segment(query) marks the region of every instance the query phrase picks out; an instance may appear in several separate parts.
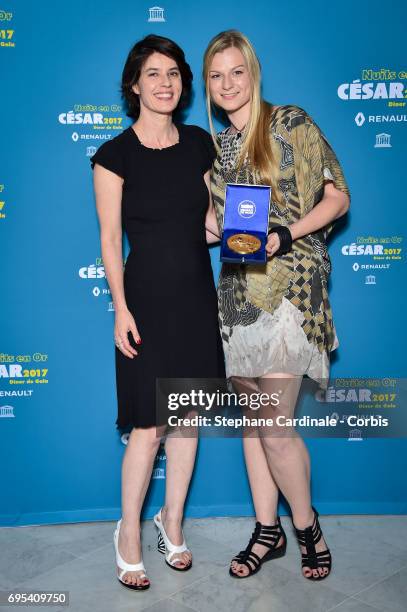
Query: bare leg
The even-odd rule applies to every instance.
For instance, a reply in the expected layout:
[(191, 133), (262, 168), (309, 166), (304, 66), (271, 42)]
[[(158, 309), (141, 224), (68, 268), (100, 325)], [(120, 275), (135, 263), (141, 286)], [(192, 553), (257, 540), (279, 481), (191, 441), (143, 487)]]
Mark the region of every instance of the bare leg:
[(257, 433), (255, 437), (243, 437), (243, 446), (246, 466), (248, 474), (251, 492), (256, 513), (256, 520), (265, 525), (274, 525), (276, 521), (278, 499), (279, 493), (278, 488), (270, 471), (262, 444)]
[[(256, 520), (265, 525), (273, 525), (276, 523), (278, 498), (279, 491), (269, 468), (266, 458), (265, 452), (258, 434), (254, 437), (243, 437), (243, 443), (246, 466), (248, 474), (253, 501), (256, 513)], [(232, 561), (231, 566), (232, 570), (239, 575), (244, 576), (248, 574), (249, 570), (246, 565), (237, 563), (237, 561)], [(255, 543), (251, 550), (261, 558), (267, 553), (269, 549), (261, 544)], [(284, 542), (282, 536), (278, 541), (277, 546), (281, 546)]]
[[(166, 440), (165, 446), (167, 461), (166, 484), (166, 493), (165, 504), (162, 510), (162, 518), (163, 524), (169, 538), (174, 545), (180, 545), (182, 542), (182, 533), (181, 526), (185, 501), (189, 486), (194, 466), (196, 454), (198, 439), (196, 430), (190, 428), (184, 438), (180, 435), (176, 436), (168, 436)], [(177, 558), (176, 565), (182, 568), (189, 564), (193, 558), (189, 551), (182, 553), (174, 553)]]
[[(314, 516), (311, 506), (310, 485), (310, 460), (308, 451), (302, 439), (296, 431), (286, 427), (280, 432), (266, 432), (261, 438), (269, 466), (275, 481), (290, 505), (294, 524), (299, 529), (303, 529), (312, 524)], [(269, 394), (283, 390), (282, 401), (276, 409), (275, 415), (280, 414), (288, 418), (293, 417), (301, 383), (302, 377), (286, 374), (269, 374), (259, 380), (259, 385), (263, 391)], [(329, 571), (323, 568), (316, 570), (304, 568), (303, 573), (307, 577), (313, 574), (322, 576)], [(320, 541), (316, 546), (317, 551), (326, 549), (325, 541), (322, 537)], [(306, 549), (301, 547), (303, 553)]]
[[(243, 438), (243, 446), (245, 458), (245, 462), (249, 480), (251, 492), (256, 514), (256, 520), (265, 525), (274, 525), (276, 522), (279, 491), (269, 468), (265, 452), (257, 428), (244, 431)], [(237, 393), (242, 393), (259, 392), (259, 389), (254, 379), (236, 379), (232, 380)], [(231, 566), (232, 570), (239, 575), (244, 576), (249, 573), (248, 566), (232, 561)], [(261, 544), (254, 544), (252, 549), (261, 559), (269, 549)], [(281, 537), (277, 545), (279, 547), (283, 541)]]
[[(155, 457), (161, 440), (157, 435), (157, 429), (153, 427), (148, 429), (133, 428), (128, 441), (122, 464), (122, 520), (118, 544), (120, 553), (124, 560), (132, 564), (141, 562), (141, 548), (140, 515), (145, 496), (150, 480)], [(148, 578), (140, 578), (141, 571), (136, 572), (126, 572), (123, 577), (123, 581), (129, 584), (148, 584)]]

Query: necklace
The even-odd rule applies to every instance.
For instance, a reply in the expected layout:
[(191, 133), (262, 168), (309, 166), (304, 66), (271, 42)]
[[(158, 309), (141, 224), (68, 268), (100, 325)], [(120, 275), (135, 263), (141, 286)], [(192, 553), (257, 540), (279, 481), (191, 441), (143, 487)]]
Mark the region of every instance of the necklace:
[(231, 123), (231, 127), (234, 131), (230, 134), (236, 136), (236, 138), (241, 138), (244, 131), (246, 127), (246, 125), (245, 125), (239, 130), (232, 124)]

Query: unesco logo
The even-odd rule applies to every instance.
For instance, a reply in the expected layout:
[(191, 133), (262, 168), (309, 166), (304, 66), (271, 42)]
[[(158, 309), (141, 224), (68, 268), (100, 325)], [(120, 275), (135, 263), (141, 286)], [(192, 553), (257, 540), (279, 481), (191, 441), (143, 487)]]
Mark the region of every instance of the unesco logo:
[(247, 200), (243, 200), (245, 201), (240, 202), (238, 206), (238, 212), (241, 217), (246, 218), (250, 218), (254, 216), (256, 212), (256, 207), (254, 202)]

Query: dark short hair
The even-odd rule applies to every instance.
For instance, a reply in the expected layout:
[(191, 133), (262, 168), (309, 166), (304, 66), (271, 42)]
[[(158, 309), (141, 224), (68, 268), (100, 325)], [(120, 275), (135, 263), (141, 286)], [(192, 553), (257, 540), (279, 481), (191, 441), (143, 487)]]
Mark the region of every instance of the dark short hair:
[(121, 93), (127, 107), (127, 116), (137, 119), (140, 112), (139, 96), (133, 92), (132, 88), (139, 80), (142, 68), (148, 57), (155, 52), (160, 53), (174, 60), (179, 68), (182, 84), (182, 93), (176, 111), (181, 110), (187, 106), (189, 102), (191, 93), (193, 76), (189, 65), (186, 61), (184, 52), (175, 42), (165, 37), (154, 35), (149, 35), (136, 43), (129, 53), (122, 74)]

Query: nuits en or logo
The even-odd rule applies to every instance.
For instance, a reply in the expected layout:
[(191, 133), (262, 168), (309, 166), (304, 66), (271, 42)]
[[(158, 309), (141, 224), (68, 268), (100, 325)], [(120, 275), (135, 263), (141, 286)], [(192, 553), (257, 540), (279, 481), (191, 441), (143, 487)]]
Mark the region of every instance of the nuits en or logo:
[(391, 148), (392, 146), (390, 142), (391, 136), (391, 135), (386, 133), (376, 134), (376, 142), (374, 146), (376, 148)]
[(164, 9), (160, 7), (156, 6), (154, 7), (149, 8), (149, 15), (148, 22), (155, 22), (153, 23), (161, 22), (165, 22), (164, 11)]
[(84, 140), (90, 140), (105, 141), (111, 139), (114, 131), (123, 131), (123, 118), (121, 115), (122, 107), (117, 104), (101, 104), (97, 105), (91, 104), (74, 104), (73, 109), (66, 112), (59, 113), (58, 118), (59, 125), (72, 126), (75, 131), (70, 135), (74, 143)]
[(241, 217), (246, 218), (250, 218), (254, 216), (256, 212), (256, 207), (254, 202), (247, 200), (243, 200), (245, 201), (240, 202), (238, 206), (238, 213)]
[(355, 123), (356, 123), (358, 127), (360, 127), (364, 124), (366, 119), (365, 118), (364, 114), (361, 112), (359, 112), (355, 117)]
[(11, 21), (12, 17), (13, 17), (13, 13), (6, 11), (0, 9), (0, 21)]

